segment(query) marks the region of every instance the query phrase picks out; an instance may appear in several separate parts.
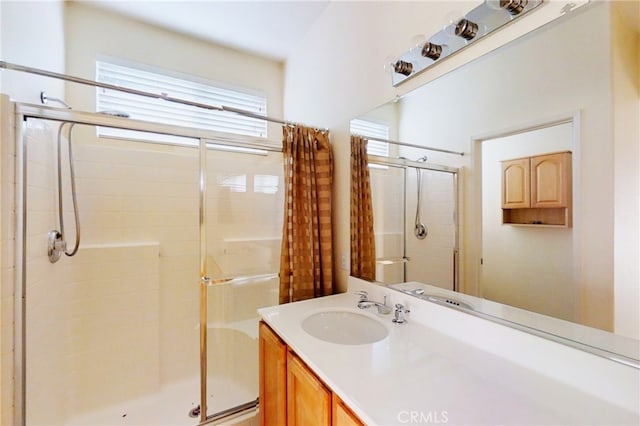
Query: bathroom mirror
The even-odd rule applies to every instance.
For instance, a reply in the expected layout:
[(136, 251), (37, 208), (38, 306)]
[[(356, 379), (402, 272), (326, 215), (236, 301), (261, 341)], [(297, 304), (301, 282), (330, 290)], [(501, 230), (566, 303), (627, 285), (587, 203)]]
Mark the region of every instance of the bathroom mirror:
[[(614, 176), (619, 185), (620, 159), (614, 151), (614, 138), (621, 134), (638, 140), (638, 62), (640, 19), (632, 2), (599, 2), (586, 5), (385, 105), (356, 118), (386, 128), (387, 139), (466, 153), (461, 156), (389, 144), (387, 156), (403, 159), (403, 168), (377, 165), (370, 169), (376, 240), (377, 281), (387, 284), (414, 280), (552, 317), (568, 322), (599, 330), (559, 336), (638, 360), (637, 323), (638, 283), (617, 274), (614, 281), (614, 233), (619, 216), (615, 217)], [(560, 151), (570, 152), (572, 186), (570, 222), (558, 227), (535, 223), (524, 226), (502, 223), (500, 165), (502, 160), (533, 157)], [(449, 237), (437, 231), (438, 223), (449, 229), (445, 216), (450, 214), (451, 194), (439, 190), (442, 179), (422, 175), (421, 221), (433, 231), (423, 241), (416, 241), (413, 232), (417, 193), (415, 161), (426, 155), (430, 164), (459, 168), (460, 182), (458, 187), (459, 285), (454, 288), (454, 255), (437, 254), (434, 247), (443, 247)], [(414, 273), (435, 258), (446, 270), (430, 274)], [(629, 114), (628, 104), (621, 104), (623, 97), (636, 111), (626, 121), (619, 119), (621, 111)], [(627, 197), (638, 200), (636, 191)]]

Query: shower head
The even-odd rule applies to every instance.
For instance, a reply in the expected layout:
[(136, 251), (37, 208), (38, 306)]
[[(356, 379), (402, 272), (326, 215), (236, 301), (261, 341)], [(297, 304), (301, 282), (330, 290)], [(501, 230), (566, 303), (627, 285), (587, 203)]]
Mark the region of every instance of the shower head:
[(99, 111), (98, 113), (111, 116), (125, 118), (130, 118), (130, 114), (126, 112), (122, 111), (114, 110), (106, 110), (102, 111)]

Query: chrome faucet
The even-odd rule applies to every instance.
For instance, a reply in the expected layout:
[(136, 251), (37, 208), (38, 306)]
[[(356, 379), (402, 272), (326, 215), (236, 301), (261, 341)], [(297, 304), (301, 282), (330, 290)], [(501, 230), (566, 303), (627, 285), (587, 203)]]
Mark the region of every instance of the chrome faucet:
[(386, 302), (388, 297), (385, 294), (383, 303), (378, 302), (374, 301), (368, 299), (368, 293), (365, 291), (360, 291), (355, 294), (360, 295), (360, 299), (357, 304), (358, 308), (363, 309), (367, 309), (372, 306), (376, 306), (379, 314), (388, 315), (391, 311), (391, 307), (387, 306)]
[(404, 324), (408, 321), (407, 320), (404, 316), (405, 313), (409, 313), (411, 311), (405, 307), (401, 304), (396, 304), (395, 307), (394, 317), (392, 320), (393, 323), (400, 324)]

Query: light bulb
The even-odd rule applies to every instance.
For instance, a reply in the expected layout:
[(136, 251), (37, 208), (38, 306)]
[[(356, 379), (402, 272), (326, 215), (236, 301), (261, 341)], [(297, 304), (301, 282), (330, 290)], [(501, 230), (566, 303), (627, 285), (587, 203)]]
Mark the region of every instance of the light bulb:
[(411, 38), (411, 46), (412, 46), (409, 51), (417, 56), (420, 56), (420, 53), (424, 45), (427, 41), (426, 35), (420, 34), (416, 35)]
[(504, 3), (505, 0), (485, 0), (485, 5), (489, 8), (495, 10), (503, 10), (502, 3)]
[(461, 11), (454, 10), (450, 12), (445, 16), (445, 24), (443, 30), (448, 36), (452, 37), (456, 37), (455, 30), (457, 23), (465, 16)]
[(385, 57), (384, 64), (384, 70), (385, 74), (391, 75), (395, 72), (394, 69), (394, 65), (397, 59), (397, 57), (391, 56), (390, 55)]

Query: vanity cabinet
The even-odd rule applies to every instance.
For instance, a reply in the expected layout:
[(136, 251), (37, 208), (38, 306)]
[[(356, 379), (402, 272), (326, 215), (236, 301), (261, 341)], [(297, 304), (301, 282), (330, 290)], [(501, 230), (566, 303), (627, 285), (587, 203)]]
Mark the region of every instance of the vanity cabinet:
[(331, 426), (363, 426), (363, 423), (352, 412), (343, 402), (337, 395), (333, 394), (332, 397), (332, 419)]
[(322, 425), (331, 425), (331, 403), (332, 396), (331, 392), (308, 368), (293, 352), (288, 351), (287, 358), (287, 425), (291, 426)]
[(313, 372), (277, 335), (268, 325), (261, 321), (259, 325), (260, 385), (259, 401), (260, 405), (260, 425), (265, 426), (297, 425), (302, 426), (312, 425), (317, 426), (360, 426), (364, 425), (336, 394), (321, 381)]
[(531, 157), (502, 161), (502, 200), (503, 224), (544, 226), (571, 227), (572, 189), (571, 152), (559, 152)]
[(260, 425), (286, 425), (287, 403), (287, 397), (286, 393), (287, 383), (287, 346), (265, 323), (259, 322), (259, 402), (260, 406), (259, 411)]

